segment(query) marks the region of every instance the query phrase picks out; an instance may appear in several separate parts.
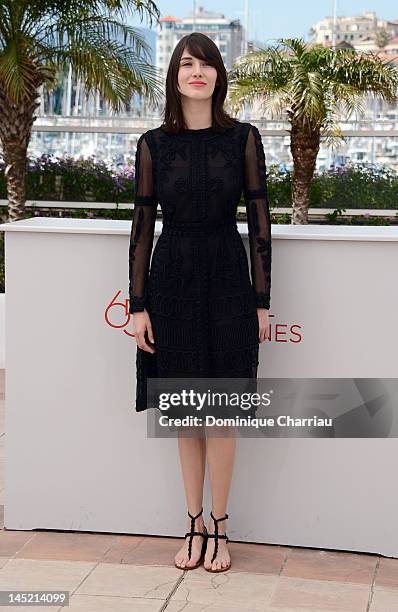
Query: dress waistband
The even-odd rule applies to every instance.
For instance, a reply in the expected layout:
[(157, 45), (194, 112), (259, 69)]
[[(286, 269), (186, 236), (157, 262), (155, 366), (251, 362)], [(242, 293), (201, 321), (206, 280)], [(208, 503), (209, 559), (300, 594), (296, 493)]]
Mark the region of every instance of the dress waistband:
[(221, 231), (224, 229), (237, 229), (237, 225), (236, 218), (227, 218), (218, 222), (214, 221), (186, 222), (179, 222), (167, 220), (163, 220), (163, 230), (169, 232), (186, 234), (184, 233), (207, 232), (205, 233)]

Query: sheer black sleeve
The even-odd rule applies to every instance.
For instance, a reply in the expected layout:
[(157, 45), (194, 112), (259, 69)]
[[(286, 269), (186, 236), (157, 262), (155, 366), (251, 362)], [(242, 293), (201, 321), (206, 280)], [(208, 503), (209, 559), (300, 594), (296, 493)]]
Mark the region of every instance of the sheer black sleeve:
[(135, 186), (134, 203), (129, 250), (129, 313), (143, 311), (146, 307), (146, 288), (149, 271), (149, 264), (152, 250), (157, 207), (157, 202), (154, 191), (151, 153), (144, 133), (138, 139), (135, 161)]
[(266, 178), (266, 166), (264, 150), (260, 134), (256, 126), (250, 125), (245, 146), (245, 172), (244, 195), (247, 217), (251, 264), (251, 271), (252, 285), (255, 297), (257, 308), (270, 309), (272, 240), (271, 239), (271, 226)]

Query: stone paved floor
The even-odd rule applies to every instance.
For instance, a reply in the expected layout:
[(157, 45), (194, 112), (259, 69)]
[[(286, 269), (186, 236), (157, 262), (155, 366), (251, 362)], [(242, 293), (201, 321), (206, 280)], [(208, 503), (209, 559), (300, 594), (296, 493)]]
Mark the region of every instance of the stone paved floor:
[(70, 594), (70, 607), (48, 606), (35, 607), (2, 606), (1, 610), (29, 610), (45, 611), (66, 609), (72, 612), (181, 612), (398, 612), (398, 560), (374, 555), (269, 545), (229, 543), (233, 565), (229, 572), (211, 575), (202, 568), (185, 572), (174, 567), (173, 558), (182, 541), (178, 538), (126, 536), (68, 532), (3, 530), (4, 416), (4, 369), (0, 372), (0, 590), (68, 590)]

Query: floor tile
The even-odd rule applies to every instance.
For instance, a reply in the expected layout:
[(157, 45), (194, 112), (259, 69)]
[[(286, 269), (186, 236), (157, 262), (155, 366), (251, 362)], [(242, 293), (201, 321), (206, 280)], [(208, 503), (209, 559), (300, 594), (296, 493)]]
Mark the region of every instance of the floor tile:
[(73, 560), (80, 561), (101, 561), (112, 545), (116, 543), (119, 536), (103, 534), (70, 532), (51, 532), (44, 531), (36, 533), (35, 537), (28, 542), (23, 548), (16, 553), (16, 558), (45, 559)]
[(139, 565), (164, 565), (174, 567), (174, 557), (178, 549), (182, 544), (183, 540), (176, 538), (153, 537), (137, 536), (120, 536), (121, 539), (113, 545), (104, 557), (103, 562), (132, 564)]
[(31, 531), (26, 531), (6, 530), (2, 529), (0, 532), (0, 557), (13, 557), (16, 553), (20, 551), (25, 544), (30, 540), (34, 539), (37, 534)]
[[(135, 547), (125, 551), (123, 556), (122, 563), (129, 563), (133, 565), (165, 565), (169, 567), (174, 567), (174, 558), (178, 549), (183, 545), (184, 541), (182, 538), (158, 538), (149, 536), (142, 538), (141, 542)], [(105, 560), (107, 561), (109, 557), (112, 558), (112, 549)]]
[(371, 590), (369, 586), (350, 583), (340, 583), (333, 581), (310, 580), (306, 579), (285, 577), (281, 575), (270, 603), (270, 610), (282, 612), (366, 612)]
[(70, 599), (70, 605), (66, 609), (64, 606), (63, 610), (69, 612), (158, 612), (160, 609), (164, 600), (144, 598), (114, 597), (102, 596), (78, 595), (73, 595)]
[(394, 612), (398, 610), (398, 590), (392, 589), (378, 589), (374, 591), (370, 608), (369, 607), (369, 612)]
[(171, 600), (166, 608), (165, 612), (269, 612), (270, 608), (264, 604), (242, 603), (235, 604), (230, 601), (224, 605), (222, 601), (218, 604), (204, 604), (181, 601)]
[[(29, 609), (33, 610), (36, 612), (63, 612), (69, 608), (65, 607), (59, 607), (59, 605), (53, 606), (38, 606), (29, 606)], [(16, 606), (15, 604), (10, 606), (1, 606), (1, 612), (24, 612), (28, 609), (27, 605)]]
[(141, 597), (157, 599), (165, 599), (174, 587), (182, 572), (176, 568), (172, 568), (157, 566), (134, 566), (126, 564), (119, 564), (99, 563), (77, 590), (75, 594), (86, 595), (96, 595), (128, 597)]
[(253, 610), (255, 605), (262, 610), (268, 605), (278, 580), (278, 576), (245, 573), (230, 571), (212, 574), (208, 572), (201, 567), (195, 570), (185, 572), (184, 580), (180, 584), (170, 601), (180, 601), (211, 606), (217, 605), (241, 607), (251, 605)]
[(290, 553), (284, 566), (282, 571), (282, 575), (288, 577), (295, 577), (320, 580), (326, 580), (355, 583), (367, 585), (371, 585), (373, 581), (376, 566), (378, 562), (378, 555), (371, 555), (301, 548), (293, 548)]
[(270, 574), (279, 574), (284, 563), (292, 548), (280, 546), (259, 544), (250, 544), (230, 542), (228, 545), (231, 557), (232, 565), (232, 570), (237, 571)]
[(19, 605), (15, 605), (13, 604), (9, 606), (1, 606), (1, 612), (26, 612), (27, 609), (34, 610), (37, 612), (63, 612), (70, 609), (67, 607), (60, 607), (59, 604), (54, 606), (50, 605), (46, 606), (39, 606), (33, 605), (35, 606)]
[(375, 583), (375, 587), (378, 588), (378, 587), (391, 589), (392, 588), (398, 588), (398, 559), (392, 558), (380, 557), (379, 561), (379, 565), (376, 572)]
[(10, 559), (0, 570), (0, 589), (14, 590), (44, 590), (48, 589), (55, 590), (67, 590), (71, 591), (77, 587), (81, 582), (92, 570), (95, 565), (94, 563), (73, 561), (40, 560), (22, 559)]

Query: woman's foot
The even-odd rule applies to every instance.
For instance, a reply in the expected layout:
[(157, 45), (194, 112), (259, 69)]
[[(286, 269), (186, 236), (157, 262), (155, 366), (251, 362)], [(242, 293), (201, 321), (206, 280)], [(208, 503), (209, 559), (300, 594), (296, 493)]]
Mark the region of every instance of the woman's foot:
[[(205, 569), (212, 570), (222, 570), (228, 568), (230, 565), (231, 559), (227, 545), (227, 540), (224, 538), (218, 538), (217, 553), (213, 562), (212, 561), (215, 548), (215, 538), (208, 537), (204, 563)], [(218, 535), (225, 535), (225, 520), (223, 520), (218, 522)], [(215, 525), (213, 519), (210, 517), (208, 525), (208, 534), (215, 534)]]
[[(190, 537), (186, 536), (184, 544), (174, 558), (175, 564), (179, 569), (186, 569), (197, 565), (202, 553), (204, 537), (205, 536), (197, 535), (192, 536), (191, 557), (189, 560), (189, 545)], [(193, 530), (199, 532), (205, 532), (203, 516), (201, 515), (194, 520), (194, 526)], [(189, 517), (188, 522), (188, 527), (187, 532), (191, 531), (192, 521)]]

